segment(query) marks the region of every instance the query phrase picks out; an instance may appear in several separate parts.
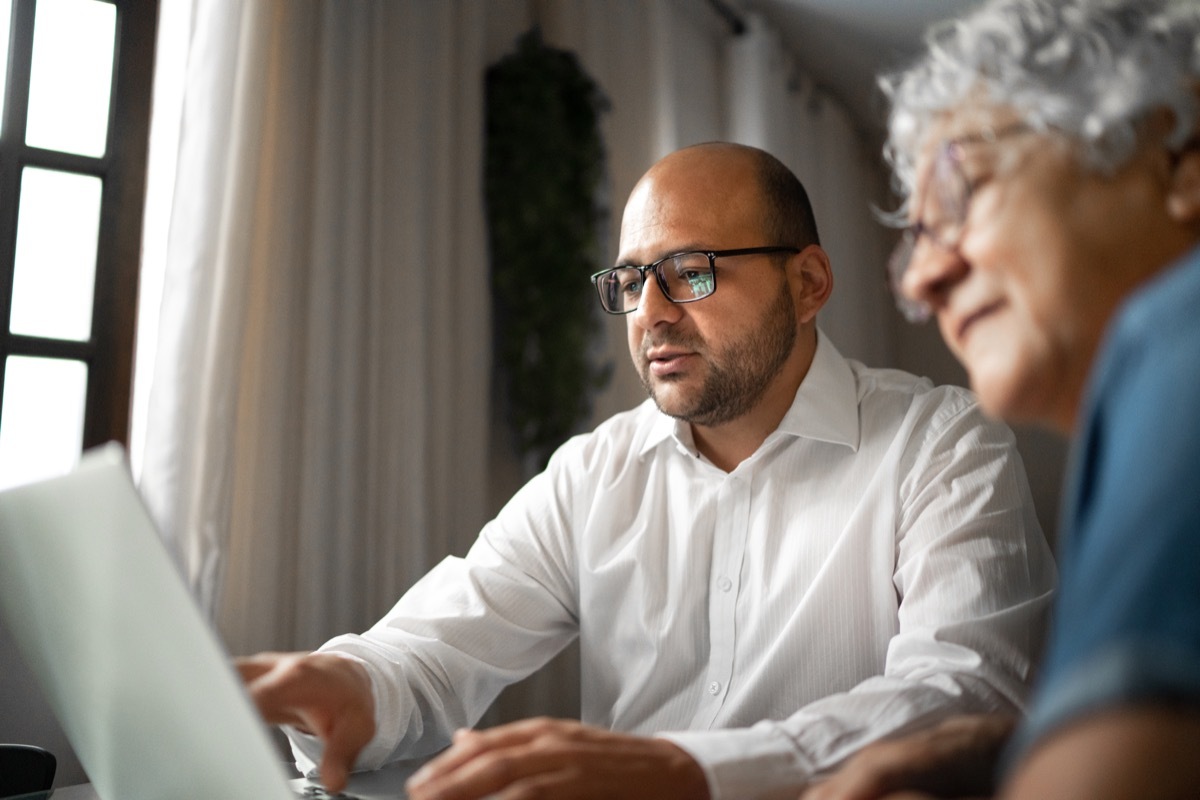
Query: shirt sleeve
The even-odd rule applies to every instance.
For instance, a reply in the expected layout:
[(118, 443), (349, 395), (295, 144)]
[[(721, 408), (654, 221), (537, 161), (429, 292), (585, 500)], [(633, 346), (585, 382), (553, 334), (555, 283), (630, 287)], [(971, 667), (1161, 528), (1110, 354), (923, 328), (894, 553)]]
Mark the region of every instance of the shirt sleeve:
[(948, 414), (934, 414), (910, 443), (911, 455), (902, 461), (898, 487), (900, 510), (895, 524), (896, 560), (893, 580), (898, 600), (898, 629), (889, 644), (883, 674), (801, 708), (789, 718), (734, 731), (674, 732), (662, 734), (690, 753), (705, 769), (713, 799), (789, 797), (871, 741), (926, 726), (955, 713), (1021, 710), (1037, 655), (1056, 578), (1053, 559), (1035, 516), (1024, 471), (1009, 429), (985, 420), (972, 402)]
[[(545, 664), (575, 638), (578, 630), (577, 597), (568, 530), (573, 486), (572, 472), (553, 459), (548, 470), (530, 481), (487, 526), (464, 558), (448, 557), (418, 581), (379, 622), (362, 635), (343, 635), (329, 641), (319, 649), (356, 659), (367, 668), (373, 686), (377, 732), (356, 761), (356, 770), (376, 769), (396, 759), (425, 757), (447, 746), (455, 729), (475, 724), (504, 687), (524, 678)], [(304, 773), (320, 757), (321, 742), (288, 730), (299, 769)]]
[(1200, 341), (1194, 333), (1194, 304), (1182, 313), (1168, 314), (1156, 306), (1141, 306), (1127, 314), (1099, 363), (1078, 448), (1073, 454), (1073, 471), (1068, 498), (1062, 591), (1056, 605), (1057, 622), (1030, 718), (1020, 733), (1008, 763), (1038, 741), (1080, 716), (1117, 705), (1148, 702), (1200, 708), (1200, 439), (1200, 374)]

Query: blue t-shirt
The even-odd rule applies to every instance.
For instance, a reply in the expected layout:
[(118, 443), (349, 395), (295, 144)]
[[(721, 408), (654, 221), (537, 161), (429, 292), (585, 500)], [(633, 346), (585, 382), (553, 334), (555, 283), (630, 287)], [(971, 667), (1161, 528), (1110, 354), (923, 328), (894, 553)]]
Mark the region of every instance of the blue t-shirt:
[(1115, 314), (1090, 377), (1064, 499), (1060, 558), (1061, 582), (1050, 641), (1029, 718), (1015, 743), (1014, 756), (1063, 724), (1086, 713), (1133, 703), (1200, 707), (1200, 252), (1199, 248), (1134, 293)]

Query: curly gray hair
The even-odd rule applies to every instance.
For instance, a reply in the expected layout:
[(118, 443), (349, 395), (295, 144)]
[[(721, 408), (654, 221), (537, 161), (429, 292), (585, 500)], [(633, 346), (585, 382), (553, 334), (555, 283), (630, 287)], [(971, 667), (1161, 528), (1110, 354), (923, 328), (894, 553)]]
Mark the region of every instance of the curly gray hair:
[(1113, 171), (1132, 155), (1137, 144), (1138, 124), (1150, 112), (1164, 107), (1174, 112), (1175, 127), (1166, 144), (1180, 148), (1193, 132), (1199, 111), (1196, 92), (1200, 84), (1200, 0), (994, 0), (968, 16), (938, 24), (926, 34), (926, 53), (912, 67), (880, 78), (880, 85), (892, 104), (885, 154), (894, 171), (896, 190), (905, 198), (913, 192), (915, 159), (925, 133), (938, 115), (963, 105), (1012, 107), (1037, 129), (1053, 129), (1077, 141), (1084, 165), (1099, 171)]

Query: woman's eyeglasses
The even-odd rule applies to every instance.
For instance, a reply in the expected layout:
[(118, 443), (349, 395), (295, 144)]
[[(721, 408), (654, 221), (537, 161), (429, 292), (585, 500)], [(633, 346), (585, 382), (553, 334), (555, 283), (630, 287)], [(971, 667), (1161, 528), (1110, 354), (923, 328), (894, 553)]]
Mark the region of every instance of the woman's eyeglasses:
[(932, 316), (932, 308), (926, 302), (909, 298), (902, 292), (902, 283), (922, 236), (946, 251), (954, 251), (961, 243), (974, 186), (963, 169), (966, 145), (993, 142), (1015, 133), (1031, 130), (1025, 123), (1017, 123), (997, 130), (988, 130), (949, 140), (941, 144), (930, 165), (922, 202), (922, 217), (904, 229), (900, 240), (887, 261), (888, 278), (899, 309), (908, 322), (918, 323), (926, 321)]

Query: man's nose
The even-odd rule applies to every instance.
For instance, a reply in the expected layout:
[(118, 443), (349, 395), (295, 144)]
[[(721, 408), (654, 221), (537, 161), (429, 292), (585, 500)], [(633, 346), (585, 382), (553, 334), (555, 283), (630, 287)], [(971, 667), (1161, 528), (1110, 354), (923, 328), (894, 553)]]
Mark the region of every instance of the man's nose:
[(648, 330), (660, 323), (677, 321), (682, 313), (680, 305), (669, 300), (662, 290), (652, 270), (646, 274), (638, 306), (631, 316), (638, 325)]

